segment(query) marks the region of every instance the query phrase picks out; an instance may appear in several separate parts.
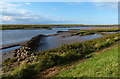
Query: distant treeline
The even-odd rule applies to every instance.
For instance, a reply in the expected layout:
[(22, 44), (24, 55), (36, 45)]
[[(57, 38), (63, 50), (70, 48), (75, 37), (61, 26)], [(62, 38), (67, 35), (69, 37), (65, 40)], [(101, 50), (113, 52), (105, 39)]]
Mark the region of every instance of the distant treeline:
[(0, 27), (0, 29), (4, 30), (11, 29), (23, 29), (36, 28), (43, 28), (56, 27), (66, 27), (79, 26), (107, 26), (105, 27), (112, 26), (119, 26), (117, 25), (74, 25), (76, 24), (72, 25), (71, 23), (71, 25), (69, 24), (64, 25), (66, 24), (63, 25), (19, 25), (15, 24), (17, 25), (0, 25), (1, 26), (3, 27)]

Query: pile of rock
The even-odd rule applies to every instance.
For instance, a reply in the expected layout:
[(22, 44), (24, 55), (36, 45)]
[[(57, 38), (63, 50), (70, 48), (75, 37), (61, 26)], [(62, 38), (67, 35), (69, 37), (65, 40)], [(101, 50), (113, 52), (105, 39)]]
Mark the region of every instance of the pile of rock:
[(31, 48), (23, 46), (23, 47), (20, 48), (15, 50), (14, 54), (14, 58), (15, 56), (17, 59), (17, 61), (21, 61), (26, 60), (29, 62), (31, 62), (37, 59), (37, 57), (32, 51), (31, 53)]
[[(37, 60), (37, 55), (34, 55), (36, 54), (32, 51), (36, 51), (37, 48), (40, 44), (40, 39), (46, 36), (44, 35), (40, 35), (42, 34), (38, 35), (34, 37), (30, 40), (25, 43), (22, 47), (13, 51), (14, 52), (14, 56), (17, 60), (17, 61), (21, 62), (19, 61), (24, 61), (24, 60), (28, 62), (32, 62)], [(8, 58), (7, 60), (9, 60)]]

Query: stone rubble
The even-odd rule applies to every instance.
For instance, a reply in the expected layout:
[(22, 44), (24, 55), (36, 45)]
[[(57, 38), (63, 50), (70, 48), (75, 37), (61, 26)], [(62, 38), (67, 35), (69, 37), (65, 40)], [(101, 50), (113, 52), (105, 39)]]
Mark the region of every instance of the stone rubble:
[(36, 60), (37, 60), (37, 56), (33, 53), (31, 53), (31, 48), (24, 46), (20, 48), (15, 50), (14, 53), (14, 57), (18, 58), (17, 59), (17, 61), (21, 61), (26, 60), (28, 62), (32, 62)]

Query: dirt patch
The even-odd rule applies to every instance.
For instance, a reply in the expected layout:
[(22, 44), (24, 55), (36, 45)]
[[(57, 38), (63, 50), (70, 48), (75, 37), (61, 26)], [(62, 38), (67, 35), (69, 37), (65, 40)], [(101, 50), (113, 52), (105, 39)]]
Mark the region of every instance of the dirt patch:
[(54, 67), (47, 69), (40, 73), (38, 77), (51, 77), (57, 73), (58, 73), (58, 72), (60, 68), (61, 67), (55, 66)]

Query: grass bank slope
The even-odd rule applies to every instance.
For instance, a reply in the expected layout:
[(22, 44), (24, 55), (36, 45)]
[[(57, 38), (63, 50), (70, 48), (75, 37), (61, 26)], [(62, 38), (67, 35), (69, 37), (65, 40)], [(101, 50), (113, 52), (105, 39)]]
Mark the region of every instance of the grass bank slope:
[(120, 76), (119, 74), (118, 76), (118, 48), (119, 48), (117, 44), (116, 46), (111, 49), (108, 50), (95, 57), (93, 57), (84, 62), (77, 65), (71, 69), (60, 72), (57, 76), (54, 77), (116, 77)]

